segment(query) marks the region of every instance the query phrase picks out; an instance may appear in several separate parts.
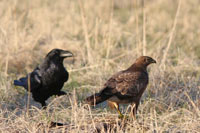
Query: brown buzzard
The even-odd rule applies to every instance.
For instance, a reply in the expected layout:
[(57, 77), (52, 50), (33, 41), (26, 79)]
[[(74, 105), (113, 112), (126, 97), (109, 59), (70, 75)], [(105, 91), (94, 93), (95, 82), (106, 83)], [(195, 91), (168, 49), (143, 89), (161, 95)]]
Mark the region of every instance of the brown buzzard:
[(112, 76), (105, 84), (103, 88), (100, 92), (93, 95), (89, 97), (85, 100), (87, 104), (94, 106), (106, 100), (108, 101), (108, 105), (112, 107), (116, 108), (121, 118), (123, 116), (119, 109), (119, 104), (125, 104), (130, 103), (135, 104), (134, 110), (133, 108), (132, 110), (132, 114), (134, 118), (139, 105), (140, 99), (148, 84), (149, 77), (148, 79), (148, 77), (147, 66), (151, 64), (152, 63), (156, 63), (156, 61), (150, 57), (146, 56), (142, 56), (137, 59), (136, 60), (134, 64), (132, 65), (127, 69), (119, 72)]

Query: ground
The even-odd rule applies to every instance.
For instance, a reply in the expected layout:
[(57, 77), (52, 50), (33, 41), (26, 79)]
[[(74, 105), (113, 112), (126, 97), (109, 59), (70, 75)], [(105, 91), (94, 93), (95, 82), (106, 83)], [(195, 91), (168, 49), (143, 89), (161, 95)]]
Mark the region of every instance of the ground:
[[(32, 1), (22, 0), (2, 0), (0, 3), (0, 110), (0, 132), (62, 132), (66, 131), (73, 132), (90, 132), (96, 127), (96, 123), (103, 124), (108, 118), (114, 126), (112, 132), (170, 132), (200, 132), (200, 41), (200, 30), (199, 26), (200, 14), (199, 1), (195, 0), (191, 1), (187, 0), (153, 0), (144, 2), (137, 0), (128, 0), (124, 1), (118, 0), (89, 0), (85, 1), (81, 0), (59, 0), (55, 1), (51, 0), (36, 0)], [(128, 67), (141, 55), (147, 55), (152, 57), (157, 60), (157, 64), (149, 67), (150, 82), (142, 98), (137, 115), (137, 121), (127, 121), (125, 127), (115, 123), (121, 120), (119, 120), (116, 112), (111, 111), (104, 103), (95, 108), (88, 109), (82, 102), (83, 99), (101, 89), (106, 80), (113, 74)], [(23, 88), (13, 86), (13, 80), (18, 78), (33, 70), (42, 60), (47, 53), (54, 48), (59, 48), (72, 51), (76, 56), (74, 59), (67, 59), (64, 63), (70, 74), (69, 80), (65, 85), (63, 89), (68, 95), (60, 97), (53, 97), (48, 100), (48, 106), (47, 110), (42, 110), (40, 106), (31, 97), (29, 106), (27, 107), (29, 95)], [(68, 125), (63, 128), (57, 128), (51, 129), (49, 126), (51, 121), (64, 123)], [(128, 115), (129, 109), (129, 105), (121, 106), (121, 110)]]

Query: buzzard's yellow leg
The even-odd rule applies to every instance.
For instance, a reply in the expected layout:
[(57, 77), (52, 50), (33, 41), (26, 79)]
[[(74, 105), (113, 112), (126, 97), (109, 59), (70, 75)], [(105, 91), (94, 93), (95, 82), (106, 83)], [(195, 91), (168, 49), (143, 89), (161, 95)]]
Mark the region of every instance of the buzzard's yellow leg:
[(117, 111), (119, 114), (119, 118), (123, 118), (124, 116), (121, 112), (121, 111), (117, 109)]
[(133, 103), (131, 109), (131, 115), (134, 120), (136, 120), (136, 115), (135, 117), (136, 113), (136, 105), (137, 104)]
[(119, 105), (117, 103), (113, 102), (114, 106), (119, 114), (119, 118), (123, 118), (124, 116), (119, 109)]
[(139, 103), (140, 102), (135, 102), (137, 103), (132, 103), (131, 112), (131, 116), (134, 117), (132, 118), (136, 120), (136, 116), (137, 110)]

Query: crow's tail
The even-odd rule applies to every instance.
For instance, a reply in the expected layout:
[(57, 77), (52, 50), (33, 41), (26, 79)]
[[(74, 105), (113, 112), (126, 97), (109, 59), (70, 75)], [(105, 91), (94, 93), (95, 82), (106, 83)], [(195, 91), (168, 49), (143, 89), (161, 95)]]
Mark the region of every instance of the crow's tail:
[(14, 80), (14, 85), (19, 86), (21, 86), (26, 87), (27, 83), (27, 79), (25, 78), (21, 78), (18, 80)]
[(86, 98), (85, 101), (87, 104), (94, 106), (100, 103), (105, 101), (111, 97), (113, 95), (106, 95), (105, 93), (101, 92), (99, 93), (97, 93), (93, 95)]

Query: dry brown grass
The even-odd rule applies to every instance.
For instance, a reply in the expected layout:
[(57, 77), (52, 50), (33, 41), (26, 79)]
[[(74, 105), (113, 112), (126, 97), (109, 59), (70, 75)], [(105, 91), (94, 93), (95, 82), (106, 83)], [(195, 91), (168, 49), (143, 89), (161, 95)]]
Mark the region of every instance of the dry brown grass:
[[(0, 101), (0, 132), (76, 132), (92, 132), (96, 126), (102, 129), (101, 124), (105, 124), (109, 117), (112, 121), (114, 128), (106, 132), (200, 132), (200, 43), (200, 30), (199, 25), (200, 15), (199, 0), (157, 0), (145, 1), (143, 6), (141, 0), (89, 0), (85, 1), (81, 0), (36, 0), (32, 1), (22, 0), (2, 0), (0, 3)], [(149, 55), (156, 59), (158, 63), (150, 67), (150, 83), (142, 99), (137, 116), (137, 121), (129, 121), (123, 126), (115, 123), (120, 122), (117, 117), (117, 113), (111, 111), (103, 104), (94, 109), (86, 110), (81, 103), (82, 99), (100, 89), (104, 83), (113, 73), (126, 68), (133, 63), (136, 58), (143, 54)], [(49, 105), (46, 111), (40, 109), (41, 107), (31, 99), (29, 112), (28, 116), (26, 111), (27, 99), (27, 94), (22, 88), (14, 87), (12, 81), (29, 72), (38, 64), (39, 64), (47, 52), (54, 48), (60, 48), (69, 50), (76, 54), (76, 59), (74, 63), (70, 60), (65, 61), (65, 65), (70, 73), (70, 79), (65, 85), (64, 90), (72, 95), (49, 99)], [(65, 128), (56, 128), (52, 129), (48, 126), (52, 120), (68, 124)], [(124, 113), (129, 111), (125, 105), (122, 109)]]

